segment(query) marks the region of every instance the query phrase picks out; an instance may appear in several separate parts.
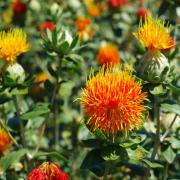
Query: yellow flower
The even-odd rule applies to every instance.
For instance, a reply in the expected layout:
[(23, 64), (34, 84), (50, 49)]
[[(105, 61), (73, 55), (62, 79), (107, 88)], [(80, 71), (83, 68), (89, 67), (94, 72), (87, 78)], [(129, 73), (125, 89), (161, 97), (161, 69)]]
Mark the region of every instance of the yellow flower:
[(26, 33), (21, 30), (22, 29), (14, 28), (16, 29), (12, 29), (7, 32), (3, 31), (0, 31), (0, 58), (2, 58), (6, 63), (11, 64), (15, 62), (17, 57), (18, 56), (23, 53), (29, 50), (29, 43), (27, 41)]
[(173, 47), (175, 43), (174, 42), (173, 38), (169, 35), (171, 27), (168, 25), (168, 27), (165, 27), (165, 21), (162, 21), (158, 19), (153, 20), (151, 16), (149, 16), (145, 18), (145, 21), (143, 25), (142, 20), (140, 22), (138, 32), (132, 34), (142, 43), (143, 47), (144, 46), (151, 50), (162, 50), (167, 49)]
[(143, 105), (143, 101), (146, 100), (146, 93), (142, 93), (142, 86), (140, 82), (135, 82), (135, 79), (129, 70), (116, 70), (110, 67), (105, 69), (103, 66), (95, 76), (94, 73), (91, 74), (89, 79), (86, 84), (86, 88), (83, 91), (80, 100), (84, 108), (86, 115), (90, 117), (87, 123), (91, 128), (93, 130), (99, 129), (106, 133), (110, 135), (110, 133), (113, 137), (119, 132), (123, 132), (127, 133), (132, 130), (137, 129), (143, 124), (143, 111), (147, 108)]

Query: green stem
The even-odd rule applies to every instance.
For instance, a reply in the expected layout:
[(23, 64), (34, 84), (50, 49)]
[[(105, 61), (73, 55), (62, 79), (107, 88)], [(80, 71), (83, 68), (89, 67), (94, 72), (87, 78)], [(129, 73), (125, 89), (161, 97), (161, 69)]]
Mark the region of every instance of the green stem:
[[(26, 148), (25, 133), (25, 131), (23, 123), (21, 118), (20, 117), (20, 109), (18, 103), (17, 96), (15, 95), (13, 95), (13, 101), (16, 111), (17, 118), (19, 119), (20, 123), (20, 135), (23, 148)], [(27, 156), (25, 156), (24, 165), (25, 170), (28, 172), (28, 160)]]
[(103, 180), (108, 180), (109, 167), (109, 163), (108, 160), (105, 164), (105, 170)]
[(157, 125), (156, 130), (155, 141), (153, 151), (151, 157), (151, 161), (154, 161), (155, 158), (158, 150), (158, 148), (160, 141), (160, 108), (158, 100), (158, 97), (155, 97), (154, 112), (155, 117)]
[(20, 110), (17, 99), (17, 96), (14, 95), (13, 97), (13, 101), (16, 111), (17, 118), (19, 119), (20, 123), (20, 132), (21, 140), (23, 147), (26, 147), (25, 136), (25, 132), (23, 123), (21, 119), (20, 118)]
[(56, 83), (54, 88), (52, 97), (51, 102), (51, 107), (54, 108), (53, 116), (54, 120), (54, 142), (55, 148), (56, 150), (58, 146), (59, 134), (59, 128), (57, 118), (59, 108), (56, 103), (55, 105), (55, 101), (56, 95), (60, 87), (59, 81), (60, 71), (61, 73), (62, 60), (60, 59), (59, 63), (57, 76)]
[(166, 138), (172, 127), (175, 122), (178, 115), (176, 113), (172, 121), (167, 129), (163, 135), (161, 136), (160, 141), (163, 142), (165, 138)]
[(0, 124), (5, 131), (7, 132), (13, 143), (14, 144), (18, 147), (20, 147), (20, 146), (16, 140), (10, 133), (6, 127), (1, 119), (0, 120)]

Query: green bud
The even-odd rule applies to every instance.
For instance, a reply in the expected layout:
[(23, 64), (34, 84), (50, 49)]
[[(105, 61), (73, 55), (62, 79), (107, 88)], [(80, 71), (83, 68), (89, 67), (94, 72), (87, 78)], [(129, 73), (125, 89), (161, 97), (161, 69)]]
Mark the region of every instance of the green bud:
[(6, 71), (8, 74), (8, 76), (19, 84), (24, 82), (25, 78), (25, 72), (23, 68), (20, 64), (16, 63), (13, 64), (8, 66), (6, 70)]
[(148, 51), (143, 57), (140, 62), (140, 63), (138, 67), (138, 71), (142, 77), (146, 80), (150, 81), (151, 83), (156, 84), (161, 82), (165, 80), (169, 73), (170, 65), (167, 58), (159, 51)]

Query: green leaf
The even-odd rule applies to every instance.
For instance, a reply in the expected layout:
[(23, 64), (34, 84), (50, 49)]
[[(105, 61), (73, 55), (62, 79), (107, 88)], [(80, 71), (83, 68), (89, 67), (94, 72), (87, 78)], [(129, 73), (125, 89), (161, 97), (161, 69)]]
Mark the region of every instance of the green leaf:
[(154, 96), (163, 95), (168, 91), (162, 87), (164, 86), (160, 85), (155, 87), (154, 86), (153, 90), (150, 90), (150, 93), (154, 95)]
[(50, 157), (58, 161), (68, 162), (67, 158), (66, 158), (62, 155), (56, 152), (38, 152), (35, 156), (35, 157), (39, 157), (44, 156)]
[(172, 164), (174, 160), (176, 156), (176, 155), (170, 146), (162, 153), (163, 155), (163, 156), (167, 162), (171, 164), (171, 162)]
[(162, 111), (169, 112), (173, 112), (179, 115), (180, 115), (180, 105), (176, 104), (169, 104), (163, 103), (165, 104), (161, 104), (161, 107)]
[(83, 61), (83, 58), (79, 55), (75, 54), (71, 54), (67, 56), (66, 59), (73, 62), (74, 64), (78, 64)]
[(90, 170), (98, 176), (100, 177), (104, 175), (105, 169), (105, 161), (102, 157), (101, 159), (100, 152), (101, 152), (100, 149), (95, 149), (89, 152), (88, 153), (82, 163), (80, 168), (83, 169), (88, 169)]
[(51, 93), (53, 91), (54, 87), (53, 83), (50, 82), (52, 81), (46, 80), (44, 84), (46, 90)]
[(142, 161), (148, 165), (149, 167), (154, 168), (163, 168), (164, 166), (158, 163), (152, 162), (146, 159), (142, 159)]
[(64, 53), (68, 51), (69, 49), (69, 43), (66, 41), (65, 41), (59, 45), (59, 49), (60, 53)]
[(11, 152), (7, 154), (0, 159), (0, 169), (3, 169), (1, 170), (6, 171), (12, 164), (13, 163), (17, 161), (23, 156), (26, 154), (27, 150), (26, 149), (22, 149), (20, 150)]
[(101, 155), (104, 160), (109, 161), (118, 160), (116, 159), (126, 160), (128, 159), (128, 155), (124, 147), (123, 149), (121, 146), (107, 146), (103, 148), (101, 152)]
[(137, 145), (138, 144), (144, 140), (141, 136), (135, 136), (134, 138), (130, 137), (132, 138), (128, 138), (128, 140), (124, 142), (123, 142), (119, 145), (126, 148), (133, 146), (133, 145)]
[(36, 117), (47, 113), (51, 111), (50, 110), (47, 105), (48, 104), (40, 104), (42, 105), (38, 105), (32, 109), (32, 110), (21, 115), (20, 118), (23, 119), (27, 120), (28, 119), (32, 119)]
[(134, 150), (130, 149), (127, 149), (128, 154), (129, 158), (136, 161), (144, 158), (150, 153), (141, 146), (138, 146), (138, 148)]
[(46, 30), (47, 36), (50, 42), (52, 42), (52, 32), (47, 28)]
[(70, 46), (70, 49), (72, 49), (77, 45), (79, 40), (79, 36), (77, 35), (76, 35), (72, 42)]
[(28, 94), (28, 88), (21, 89), (15, 88), (11, 91), (11, 95), (23, 95)]
[(93, 147), (96, 148), (94, 147), (98, 148), (102, 147), (103, 143), (103, 141), (98, 139), (90, 139), (86, 140), (82, 140), (83, 145), (86, 147)]
[(51, 62), (48, 62), (48, 63), (47, 67), (49, 72), (53, 77), (57, 77), (57, 73), (56, 70), (54, 70), (51, 64)]
[(94, 133), (97, 138), (101, 140), (107, 140), (107, 138), (105, 134), (99, 129), (96, 129)]
[(54, 29), (51, 35), (52, 35), (52, 42), (55, 47), (57, 43), (57, 31), (55, 27)]
[(171, 92), (179, 94), (180, 92), (180, 88), (175, 86), (174, 85), (170, 83), (169, 85), (168, 83), (168, 87), (173, 91)]

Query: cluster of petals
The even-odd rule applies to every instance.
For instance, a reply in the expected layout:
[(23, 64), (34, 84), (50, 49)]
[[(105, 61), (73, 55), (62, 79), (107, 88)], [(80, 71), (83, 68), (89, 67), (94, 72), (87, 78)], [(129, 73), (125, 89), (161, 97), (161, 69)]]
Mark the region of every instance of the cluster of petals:
[(62, 172), (62, 171), (58, 164), (57, 164), (53, 162), (45, 162), (43, 163), (32, 171), (32, 172), (29, 173), (27, 177), (27, 180), (68, 180), (69, 178), (69, 177), (66, 173)]
[(83, 90), (80, 100), (84, 108), (86, 114), (89, 118), (87, 124), (91, 127), (92, 131), (99, 129), (108, 134), (114, 136), (119, 132), (127, 133), (132, 130), (137, 129), (143, 124), (143, 113), (146, 109), (143, 102), (146, 98), (146, 93), (142, 92), (142, 87), (141, 82), (136, 82), (135, 78), (129, 70), (122, 70), (119, 68), (111, 68), (113, 67), (106, 68), (102, 67), (96, 75), (92, 72), (86, 84), (86, 86)]
[(165, 27), (165, 21), (163, 21), (159, 19), (154, 19), (150, 16), (149, 16), (145, 18), (144, 23), (143, 23), (141, 19), (139, 26), (138, 31), (133, 33), (136, 38), (141, 42), (141, 44), (151, 50), (163, 50), (168, 49), (173, 47), (175, 43), (174, 42), (173, 38), (170, 35), (170, 26)]
[(27, 41), (26, 33), (21, 30), (22, 29), (16, 28), (15, 29), (11, 29), (7, 32), (3, 31), (0, 31), (0, 58), (2, 58), (5, 62), (10, 64), (15, 62), (17, 57), (18, 56), (23, 53), (29, 50), (29, 43)]

